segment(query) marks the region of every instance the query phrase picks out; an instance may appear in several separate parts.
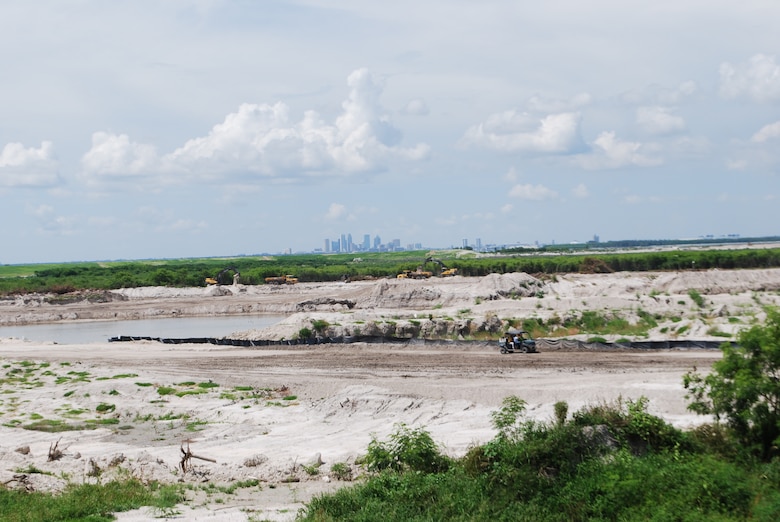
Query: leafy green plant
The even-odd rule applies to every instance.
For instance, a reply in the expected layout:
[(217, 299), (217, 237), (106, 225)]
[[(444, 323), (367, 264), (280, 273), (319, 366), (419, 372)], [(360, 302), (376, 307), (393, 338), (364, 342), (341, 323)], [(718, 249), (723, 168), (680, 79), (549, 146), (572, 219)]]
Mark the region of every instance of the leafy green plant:
[(330, 473), (338, 480), (345, 481), (352, 481), (352, 470), (348, 463), (342, 462), (337, 462), (332, 465), (330, 469)]
[(96, 408), (96, 412), (99, 413), (109, 413), (115, 411), (116, 407), (116, 405), (107, 403), (100, 403)]
[(389, 441), (381, 442), (373, 436), (368, 448), (367, 453), (363, 461), (367, 469), (371, 471), (393, 470), (398, 471), (406, 470), (426, 472), (427, 473), (443, 471), (449, 467), (449, 459), (442, 454), (428, 432), (421, 428), (413, 429), (401, 423), (396, 425), (396, 429), (389, 437)]
[(525, 412), (527, 403), (523, 400), (516, 396), (507, 396), (502, 401), (501, 409), (491, 412), (491, 422), (493, 426), (498, 432), (498, 438), (508, 440), (518, 440), (521, 435), (521, 417)]
[(777, 378), (780, 373), (780, 311), (768, 307), (766, 324), (754, 326), (739, 333), (736, 345), (725, 343), (721, 345), (722, 358), (713, 363), (713, 371), (705, 376), (691, 371), (684, 376), (683, 383), (691, 400), (688, 408), (699, 414), (713, 414), (718, 420), (723, 419), (734, 432), (743, 445), (750, 448), (765, 460), (780, 454), (778, 447), (780, 441), (780, 382)]
[(318, 319), (314, 319), (316, 320), (312, 320), (312, 325), (316, 333), (322, 334), (330, 325), (330, 323), (326, 320)]
[(555, 417), (557, 425), (562, 425), (565, 423), (568, 413), (568, 403), (564, 401), (559, 401), (554, 404), (554, 409)]
[(699, 292), (694, 289), (691, 289), (688, 291), (688, 295), (691, 299), (699, 308), (703, 308), (705, 305), (704, 299), (700, 294)]

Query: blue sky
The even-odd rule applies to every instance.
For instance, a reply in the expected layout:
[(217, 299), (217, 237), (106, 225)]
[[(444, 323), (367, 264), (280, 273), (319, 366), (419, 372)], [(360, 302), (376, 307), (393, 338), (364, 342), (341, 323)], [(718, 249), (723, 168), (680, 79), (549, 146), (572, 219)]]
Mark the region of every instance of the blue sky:
[(780, 233), (780, 3), (766, 0), (629, 2), (608, 0), (531, 2), (442, 0), (381, 2), (350, 0), (252, 1), (185, 0), (114, 2), (93, 0), (0, 2), (0, 219), (0, 263), (214, 256), (313, 250), (347, 232), (358, 242), (366, 234), (439, 248), (480, 240), (485, 244), (586, 241), (598, 234), (602, 240), (680, 238), (710, 234), (773, 235)]

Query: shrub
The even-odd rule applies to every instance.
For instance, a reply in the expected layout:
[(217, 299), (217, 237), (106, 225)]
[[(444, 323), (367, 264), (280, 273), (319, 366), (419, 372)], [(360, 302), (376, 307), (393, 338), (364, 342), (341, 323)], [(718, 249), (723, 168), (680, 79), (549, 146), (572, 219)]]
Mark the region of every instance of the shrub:
[(345, 481), (352, 481), (352, 472), (351, 468), (347, 463), (343, 462), (337, 462), (332, 465), (330, 471), (333, 476), (338, 480)]
[(499, 432), (497, 438), (507, 440), (519, 440), (521, 433), (520, 417), (525, 411), (527, 403), (523, 400), (516, 396), (508, 396), (503, 399), (502, 406), (499, 410), (491, 412), (491, 420), (493, 427)]
[(713, 414), (717, 420), (724, 419), (743, 445), (750, 448), (762, 458), (768, 460), (779, 454), (778, 447), (780, 440), (780, 380), (776, 379), (780, 372), (780, 312), (770, 307), (767, 311), (767, 320), (765, 326), (757, 325), (739, 333), (736, 346), (726, 342), (721, 345), (722, 358), (713, 364), (713, 371), (705, 376), (692, 372), (687, 373), (683, 380), (684, 387), (689, 391), (688, 398), (692, 400), (688, 407), (698, 414)]
[(323, 320), (312, 320), (312, 324), (315, 331), (320, 334), (324, 332), (330, 325), (329, 321)]
[(557, 425), (562, 425), (565, 423), (568, 413), (568, 403), (564, 401), (559, 401), (554, 404), (554, 409), (556, 421)]
[(107, 413), (115, 411), (116, 407), (114, 404), (102, 403), (100, 403), (96, 408), (96, 412), (101, 413)]
[(380, 471), (388, 469), (398, 471), (419, 471), (427, 473), (434, 473), (446, 470), (449, 466), (449, 459), (440, 453), (435, 443), (428, 432), (421, 428), (412, 429), (401, 423), (396, 425), (396, 431), (389, 436), (389, 442), (380, 442), (374, 437), (369, 444), (367, 452), (363, 462), (370, 471)]
[(691, 288), (688, 292), (688, 294), (691, 299), (699, 308), (703, 308), (705, 304), (703, 298), (696, 290), (692, 289)]

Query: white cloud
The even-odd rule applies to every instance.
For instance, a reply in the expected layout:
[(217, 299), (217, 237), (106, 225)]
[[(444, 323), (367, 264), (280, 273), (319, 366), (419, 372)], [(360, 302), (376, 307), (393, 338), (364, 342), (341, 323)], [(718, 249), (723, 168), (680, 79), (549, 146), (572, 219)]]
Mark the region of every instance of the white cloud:
[(535, 200), (539, 201), (543, 200), (554, 199), (558, 197), (558, 193), (540, 184), (535, 185), (529, 184), (520, 184), (513, 186), (509, 193), (509, 197), (514, 197), (525, 200)]
[(698, 89), (697, 85), (694, 81), (688, 80), (675, 87), (666, 87), (658, 85), (650, 85), (640, 89), (634, 89), (623, 93), (620, 98), (623, 102), (638, 105), (677, 105), (689, 97), (695, 94)]
[(25, 210), (28, 215), (32, 216), (37, 224), (37, 232), (49, 235), (53, 235), (68, 236), (74, 234), (78, 221), (77, 217), (56, 215), (55, 210), (52, 206), (45, 204), (34, 207), (29, 207)]
[(325, 123), (315, 111), (306, 111), (300, 122), (291, 121), (288, 106), (280, 102), (272, 105), (245, 103), (212, 128), (208, 135), (191, 139), (172, 153), (159, 157), (152, 146), (132, 142), (128, 136), (99, 132), (94, 134), (92, 148), (82, 158), (83, 173), (89, 178), (151, 174), (166, 174), (168, 181), (173, 181), (172, 175), (205, 180), (235, 175), (298, 176), (314, 171), (343, 175), (350, 173), (382, 171), (392, 160), (419, 161), (427, 157), (430, 148), (422, 142), (410, 148), (400, 146), (400, 132), (394, 128), (378, 103), (383, 86), (365, 69), (358, 69), (348, 76), (349, 95), (342, 105), (343, 110), (332, 125)]
[(331, 203), (325, 215), (325, 218), (331, 220), (338, 219), (345, 216), (347, 211), (346, 206), (342, 204), (338, 203)]
[(743, 159), (738, 159), (736, 160), (730, 160), (726, 162), (727, 169), (732, 170), (736, 170), (740, 171), (745, 170), (748, 166), (748, 162)]
[(736, 98), (745, 96), (757, 102), (771, 102), (780, 101), (780, 67), (775, 62), (775, 57), (762, 54), (756, 54), (747, 62), (736, 66), (726, 62), (721, 65), (719, 70), (720, 76), (720, 94), (726, 98)]
[(685, 122), (682, 117), (672, 114), (672, 109), (666, 107), (656, 106), (651, 107), (638, 107), (636, 115), (636, 121), (640, 128), (649, 133), (655, 135), (667, 135), (677, 133), (685, 130)]
[(524, 152), (540, 154), (568, 154), (581, 149), (582, 143), (579, 132), (581, 115), (575, 112), (552, 114), (539, 119), (528, 114), (512, 110), (492, 115), (485, 121), (468, 129), (463, 138), (464, 143), (510, 152)]
[(580, 199), (589, 197), (590, 193), (586, 186), (584, 184), (580, 184), (572, 189), (573, 196)]
[(780, 137), (780, 121), (774, 123), (766, 125), (751, 137), (751, 142), (762, 143), (768, 141), (768, 140)]
[(420, 116), (429, 114), (429, 109), (427, 105), (424, 100), (417, 98), (409, 101), (404, 107), (401, 112), (405, 114), (412, 115)]
[(506, 214), (510, 213), (513, 209), (513, 205), (511, 204), (506, 204), (502, 206), (500, 210), (502, 214)]
[(529, 99), (527, 104), (529, 109), (538, 113), (559, 113), (576, 111), (590, 104), (592, 101), (591, 95), (587, 93), (581, 93), (567, 99), (554, 98), (538, 94), (533, 96)]
[(119, 135), (102, 132), (95, 132), (92, 136), (92, 147), (82, 158), (82, 167), (86, 172), (98, 174), (102, 176), (128, 176), (150, 174), (155, 171), (159, 170), (159, 160), (153, 146), (131, 142), (128, 136), (124, 134)]
[(11, 187), (25, 186), (30, 187), (55, 185), (59, 180), (57, 172), (57, 163), (53, 157), (53, 147), (51, 142), (44, 140), (39, 148), (30, 147), (26, 149), (22, 143), (9, 143), (4, 146), (0, 155), (0, 186)]
[(579, 157), (578, 159), (582, 167), (590, 170), (605, 169), (611, 169), (629, 166), (649, 167), (660, 164), (661, 160), (643, 154), (643, 144), (636, 142), (621, 141), (615, 137), (615, 132), (602, 132), (594, 142), (593, 153)]

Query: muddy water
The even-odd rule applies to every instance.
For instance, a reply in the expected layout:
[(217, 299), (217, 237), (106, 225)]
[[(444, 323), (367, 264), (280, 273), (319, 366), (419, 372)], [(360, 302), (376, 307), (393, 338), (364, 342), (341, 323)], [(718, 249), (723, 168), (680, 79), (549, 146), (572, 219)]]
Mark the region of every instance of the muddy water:
[(79, 321), (51, 324), (41, 324), (0, 327), (0, 338), (17, 338), (41, 342), (52, 341), (61, 344), (77, 344), (97, 342), (104, 342), (112, 337), (125, 336), (141, 336), (167, 338), (213, 337), (225, 337), (235, 332), (272, 326), (282, 320), (287, 316), (271, 315), (254, 315), (249, 316), (179, 318), (148, 319), (127, 321), (95, 321), (85, 322)]

